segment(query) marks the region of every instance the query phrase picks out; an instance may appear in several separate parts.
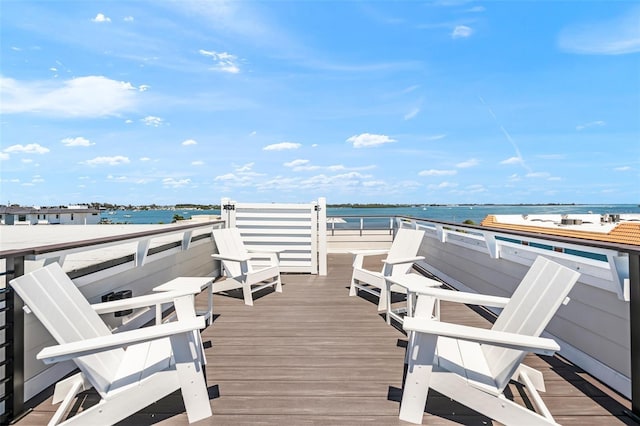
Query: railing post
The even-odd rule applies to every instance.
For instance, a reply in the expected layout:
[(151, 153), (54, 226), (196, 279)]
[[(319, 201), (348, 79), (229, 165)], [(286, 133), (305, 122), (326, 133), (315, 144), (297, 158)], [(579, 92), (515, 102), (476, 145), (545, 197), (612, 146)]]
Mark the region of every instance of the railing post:
[(5, 375), (8, 380), (5, 383), (5, 395), (11, 393), (5, 401), (5, 420), (15, 421), (25, 415), (24, 408), (24, 318), (23, 303), (19, 296), (9, 287), (9, 280), (24, 275), (24, 256), (6, 258), (6, 276), (7, 290), (5, 302), (6, 306), (5, 355)]
[(637, 421), (640, 417), (640, 252), (629, 253), (630, 304), (629, 302), (630, 328), (631, 367), (631, 384), (632, 410), (630, 414)]

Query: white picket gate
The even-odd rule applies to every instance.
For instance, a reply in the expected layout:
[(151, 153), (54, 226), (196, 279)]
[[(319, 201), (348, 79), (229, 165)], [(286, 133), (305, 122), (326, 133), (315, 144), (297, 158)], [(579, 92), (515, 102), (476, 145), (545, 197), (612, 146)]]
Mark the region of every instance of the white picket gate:
[(280, 257), (280, 268), (282, 272), (305, 273), (327, 275), (326, 211), (326, 198), (320, 198), (316, 201), (306, 204), (278, 203), (239, 203), (224, 197), (221, 201), (221, 214), (227, 227), (237, 227), (240, 231), (245, 245), (251, 250), (281, 250)]

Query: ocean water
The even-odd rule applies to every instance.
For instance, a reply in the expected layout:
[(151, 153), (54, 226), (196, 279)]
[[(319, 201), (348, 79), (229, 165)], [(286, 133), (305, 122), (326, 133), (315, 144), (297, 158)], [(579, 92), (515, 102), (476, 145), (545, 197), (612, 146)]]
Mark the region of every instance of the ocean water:
[[(595, 204), (593, 205), (485, 205), (463, 206), (421, 206), (397, 208), (393, 207), (383, 208), (327, 208), (327, 215), (343, 218), (349, 224), (359, 223), (360, 217), (365, 217), (365, 222), (385, 222), (381, 217), (400, 216), (429, 219), (458, 223), (470, 220), (478, 225), (488, 214), (585, 214), (589, 213), (600, 214), (618, 214), (627, 213), (640, 214), (640, 206), (636, 204), (619, 204), (601, 205)], [(112, 213), (102, 212), (101, 218), (110, 220), (114, 223), (147, 224), (171, 223), (174, 215), (180, 215), (187, 219), (194, 215), (202, 214), (219, 215), (220, 210), (155, 210), (139, 211), (119, 210)]]

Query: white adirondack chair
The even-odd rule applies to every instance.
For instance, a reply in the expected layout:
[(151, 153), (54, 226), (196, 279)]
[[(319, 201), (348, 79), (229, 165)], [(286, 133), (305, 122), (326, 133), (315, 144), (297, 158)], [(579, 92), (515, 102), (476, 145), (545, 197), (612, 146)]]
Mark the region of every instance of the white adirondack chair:
[[(405, 381), (399, 419), (418, 424), (422, 422), (429, 387), (505, 425), (557, 425), (538, 392), (545, 390), (543, 376), (540, 372), (521, 363), (528, 352), (551, 356), (561, 348), (554, 340), (539, 337), (561, 304), (568, 301), (567, 295), (579, 277), (579, 273), (542, 257), (538, 257), (510, 298), (480, 295), (427, 287), (418, 297), (423, 303), (423, 311), (412, 318), (405, 318), (403, 327), (410, 333), (407, 376)], [(436, 321), (429, 314), (435, 300), (445, 300), (454, 302), (504, 308), (490, 330)], [(537, 411), (531, 410), (504, 397), (503, 391), (511, 379), (518, 381), (524, 385)]]
[[(227, 291), (234, 289), (242, 289), (245, 304), (253, 307), (253, 293), (273, 285), (276, 292), (282, 292), (282, 286), (279, 268), (278, 252), (256, 251), (249, 251), (244, 245), (238, 228), (213, 229), (213, 235), (219, 254), (212, 254), (213, 258), (221, 260), (226, 277), (227, 279), (213, 283), (213, 292)], [(258, 265), (251, 259), (259, 259), (268, 260), (268, 265)]]
[[(165, 292), (122, 300), (91, 305), (57, 262), (10, 281), (10, 284), (58, 343), (39, 352), (37, 358), (47, 364), (72, 360), (81, 372), (55, 384), (53, 404), (62, 403), (48, 425), (59, 424), (79, 392), (94, 387), (101, 398), (100, 402), (67, 419), (63, 424), (74, 425), (112, 424), (124, 419), (156, 401), (177, 390), (181, 391), (189, 422), (194, 422), (211, 416), (211, 409), (202, 367), (204, 361), (198, 329), (204, 328), (204, 319), (194, 314), (193, 294), (179, 291)], [(174, 322), (113, 334), (98, 314), (153, 305), (173, 301), (178, 319)]]
[[(358, 290), (362, 290), (379, 297), (378, 311), (386, 310), (387, 304), (387, 297), (385, 276), (399, 275), (408, 273), (415, 262), (425, 259), (417, 254), (424, 236), (424, 231), (413, 229), (399, 228), (389, 250), (363, 250), (350, 252), (354, 255), (352, 276), (349, 295), (354, 296), (358, 295)], [(383, 266), (381, 272), (364, 269), (363, 264), (365, 256), (380, 255), (387, 254), (387, 258), (383, 260)], [(406, 293), (405, 289), (394, 284), (390, 287), (392, 292)]]

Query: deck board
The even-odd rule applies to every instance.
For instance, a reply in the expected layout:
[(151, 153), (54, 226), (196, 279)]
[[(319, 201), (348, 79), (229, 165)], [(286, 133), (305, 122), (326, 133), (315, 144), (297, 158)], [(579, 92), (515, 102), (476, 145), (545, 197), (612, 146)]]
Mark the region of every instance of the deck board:
[[(208, 360), (206, 371), (213, 416), (197, 424), (236, 425), (352, 425), (367, 424), (394, 425), (407, 424), (397, 419), (401, 395), (406, 337), (398, 328), (387, 325), (369, 296), (348, 297), (348, 286), (351, 272), (350, 255), (336, 254), (329, 256), (329, 272), (327, 277), (298, 274), (283, 274), (283, 294), (266, 290), (253, 307), (245, 306), (240, 295), (214, 295), (215, 321), (202, 333)], [(634, 424), (623, 412), (631, 407), (629, 401), (563, 359), (529, 355), (526, 362), (544, 373), (548, 391), (542, 397), (560, 424)], [(482, 425), (497, 423), (435, 392), (431, 391), (423, 423), (434, 425), (475, 424)], [(157, 424), (168, 425), (187, 425), (180, 394), (176, 392), (122, 422), (123, 425)], [(443, 303), (442, 319), (488, 328), (491, 324), (483, 315), (466, 307)], [(49, 389), (38, 399), (43, 401), (17, 425), (45, 425), (53, 413)], [(75, 406), (76, 411), (96, 402), (95, 394), (85, 393)], [(507, 394), (520, 402), (524, 401), (519, 388), (510, 384)], [(197, 303), (204, 306), (206, 298), (201, 295)]]

